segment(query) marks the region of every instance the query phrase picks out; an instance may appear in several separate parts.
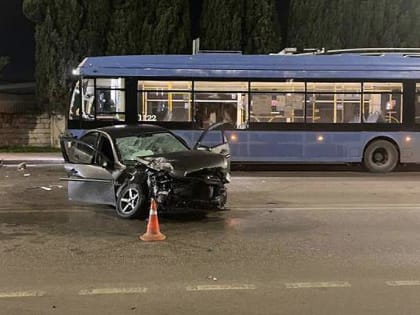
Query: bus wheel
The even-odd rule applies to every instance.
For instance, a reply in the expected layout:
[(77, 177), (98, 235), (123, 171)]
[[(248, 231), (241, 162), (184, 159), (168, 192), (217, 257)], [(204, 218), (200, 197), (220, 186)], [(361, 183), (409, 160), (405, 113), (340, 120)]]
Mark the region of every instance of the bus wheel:
[(386, 140), (377, 140), (369, 144), (364, 153), (363, 165), (371, 172), (382, 173), (391, 172), (395, 168), (398, 163), (399, 159), (399, 154), (397, 149), (394, 144)]

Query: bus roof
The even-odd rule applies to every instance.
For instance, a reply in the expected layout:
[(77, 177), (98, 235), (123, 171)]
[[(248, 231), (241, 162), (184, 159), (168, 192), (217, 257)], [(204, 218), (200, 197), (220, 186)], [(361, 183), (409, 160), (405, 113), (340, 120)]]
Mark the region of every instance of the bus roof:
[(234, 80), (261, 79), (308, 79), (312, 78), (327, 79), (420, 79), (420, 55), (414, 54), (391, 53), (387, 54), (363, 54), (351, 53), (332, 55), (247, 55), (228, 53), (214, 53), (210, 54), (184, 55), (134, 55), (118, 56), (88, 57), (75, 69), (74, 74), (86, 77), (135, 77), (191, 79), (230, 79)]

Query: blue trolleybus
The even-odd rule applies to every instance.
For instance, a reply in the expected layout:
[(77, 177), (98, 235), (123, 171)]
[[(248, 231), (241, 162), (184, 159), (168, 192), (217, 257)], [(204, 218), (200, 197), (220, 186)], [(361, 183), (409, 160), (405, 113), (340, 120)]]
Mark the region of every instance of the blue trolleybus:
[(369, 170), (375, 172), (390, 172), (400, 163), (420, 163), (420, 55), (414, 52), (382, 53), (349, 51), (332, 54), (260, 55), (244, 55), (236, 53), (219, 53), (188, 55), (156, 55), (88, 57), (74, 70), (77, 80), (72, 97), (69, 111), (68, 130), (78, 137), (84, 130), (114, 124), (130, 124), (143, 123), (158, 124), (174, 131), (192, 145), (203, 129), (216, 122), (228, 122), (230, 127), (226, 133), (230, 144), (233, 163), (361, 163)]

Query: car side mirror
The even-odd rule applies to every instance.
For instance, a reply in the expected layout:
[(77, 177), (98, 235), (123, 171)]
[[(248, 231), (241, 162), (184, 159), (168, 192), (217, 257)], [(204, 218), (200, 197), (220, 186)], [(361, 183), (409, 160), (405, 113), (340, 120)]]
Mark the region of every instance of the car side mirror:
[(211, 150), (210, 147), (202, 145), (200, 145), (196, 147), (195, 150), (204, 151), (209, 151)]

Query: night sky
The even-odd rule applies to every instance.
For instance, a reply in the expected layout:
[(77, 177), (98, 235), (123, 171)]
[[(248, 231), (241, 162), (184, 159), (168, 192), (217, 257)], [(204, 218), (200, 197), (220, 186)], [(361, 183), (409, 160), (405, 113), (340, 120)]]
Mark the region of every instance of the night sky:
[(0, 76), (0, 81), (19, 82), (33, 81), (34, 77), (34, 25), (24, 17), (22, 10), (22, 0), (0, 0), (0, 56), (8, 56), (10, 59), (10, 63), (4, 70)]

